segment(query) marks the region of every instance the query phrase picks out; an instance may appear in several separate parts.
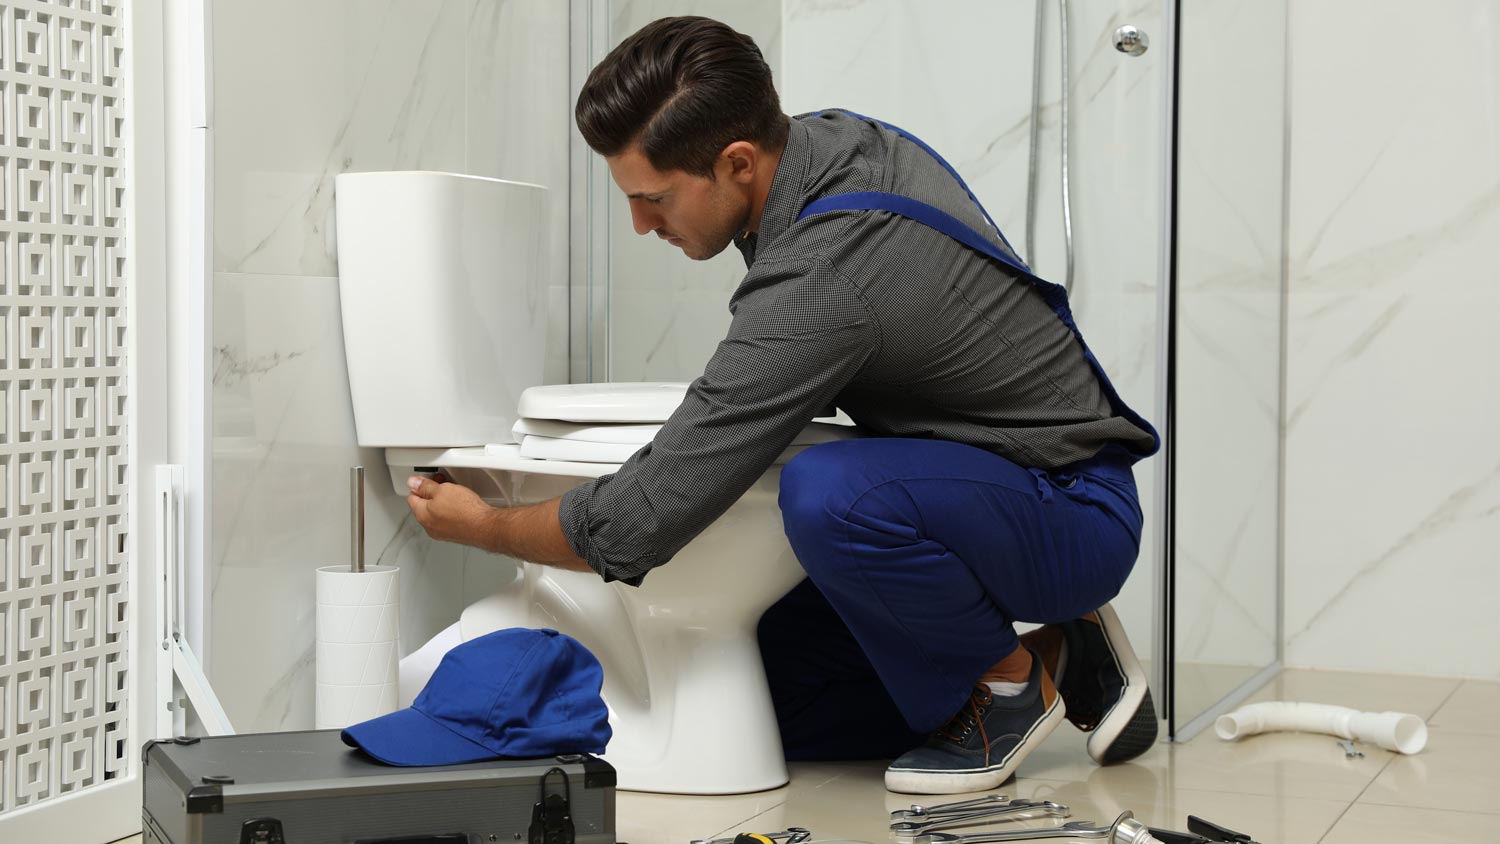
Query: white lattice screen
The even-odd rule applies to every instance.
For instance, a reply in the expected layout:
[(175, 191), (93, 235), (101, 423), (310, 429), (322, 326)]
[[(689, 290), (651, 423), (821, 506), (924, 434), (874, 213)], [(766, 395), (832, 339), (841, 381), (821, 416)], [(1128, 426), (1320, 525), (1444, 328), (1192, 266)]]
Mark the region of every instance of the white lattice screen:
[(127, 773), (127, 667), (126, 310), (122, 56), (121, 0), (0, 1), (0, 336), (0, 735), (0, 813), (78, 791)]

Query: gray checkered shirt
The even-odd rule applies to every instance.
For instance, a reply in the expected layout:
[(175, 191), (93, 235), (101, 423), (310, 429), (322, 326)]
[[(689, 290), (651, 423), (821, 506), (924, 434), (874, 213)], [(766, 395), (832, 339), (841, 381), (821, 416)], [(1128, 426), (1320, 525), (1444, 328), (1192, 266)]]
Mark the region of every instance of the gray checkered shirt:
[(831, 212), (795, 221), (804, 205), (823, 196), (864, 191), (894, 192), (934, 205), (1005, 248), (959, 183), (923, 149), (881, 127), (839, 112), (794, 118), (756, 233), (736, 241), (749, 270), (730, 300), (731, 328), (678, 408), (655, 437), (616, 472), (573, 488), (562, 497), (560, 521), (573, 550), (605, 578), (638, 584), (649, 570), (665, 562), (736, 502), (810, 420), (835, 405), (873, 436), (933, 438), (977, 446), (1027, 467), (1052, 468), (1088, 458), (1113, 441), (1143, 455), (1155, 447), (1151, 434), (1113, 412), (1076, 339), (1033, 288), (1004, 267), (925, 225), (883, 211)]

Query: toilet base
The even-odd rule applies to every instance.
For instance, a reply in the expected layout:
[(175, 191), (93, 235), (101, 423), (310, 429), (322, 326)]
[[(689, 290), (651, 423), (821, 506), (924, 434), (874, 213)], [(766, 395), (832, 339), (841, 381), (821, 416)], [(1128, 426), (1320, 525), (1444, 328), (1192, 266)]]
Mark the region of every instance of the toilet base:
[(648, 654), (648, 670), (653, 678), (653, 697), (646, 701), (629, 698), (612, 700), (606, 691), (616, 735), (603, 757), (617, 768), (621, 790), (708, 795), (745, 793), (782, 787), (789, 779), (774, 711), (753, 629), (730, 634), (675, 627), (658, 631), (640, 631), (643, 650)]
[(616, 768), (618, 789), (675, 794), (723, 795), (769, 790), (785, 785), (789, 778), (753, 625), (729, 629), (641, 623), (627, 642), (617, 633), (632, 629), (611, 589), (593, 578), (591, 590), (569, 580), (565, 588), (552, 579), (556, 571), (518, 577), (511, 587), (471, 605), (459, 621), (399, 663), (399, 682), (404, 702), (419, 692), (447, 649), (461, 642), (504, 627), (550, 627), (575, 637), (599, 657), (606, 677), (603, 692), (614, 734), (603, 757)]

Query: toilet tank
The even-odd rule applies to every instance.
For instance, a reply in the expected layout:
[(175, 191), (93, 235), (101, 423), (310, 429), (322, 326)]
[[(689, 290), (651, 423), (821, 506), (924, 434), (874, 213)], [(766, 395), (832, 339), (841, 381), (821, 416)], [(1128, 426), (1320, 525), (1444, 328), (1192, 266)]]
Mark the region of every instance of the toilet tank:
[(457, 447), (510, 441), (518, 399), (526, 388), (542, 384), (548, 320), (545, 254), (548, 190), (537, 185), (443, 172), (403, 171), (341, 174), (335, 180), (338, 273), (344, 342), (359, 446), (372, 447)]

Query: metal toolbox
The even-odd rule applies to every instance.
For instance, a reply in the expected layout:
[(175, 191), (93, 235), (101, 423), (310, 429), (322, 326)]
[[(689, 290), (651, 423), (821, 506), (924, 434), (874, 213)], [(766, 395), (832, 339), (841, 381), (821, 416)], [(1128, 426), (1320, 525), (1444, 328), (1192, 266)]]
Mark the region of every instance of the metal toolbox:
[(143, 823), (145, 844), (502, 844), (615, 844), (615, 772), (609, 764), (587, 753), (528, 760), (501, 760), (437, 767), (397, 767), (385, 765), (342, 743), (338, 729), (149, 741), (143, 751)]

